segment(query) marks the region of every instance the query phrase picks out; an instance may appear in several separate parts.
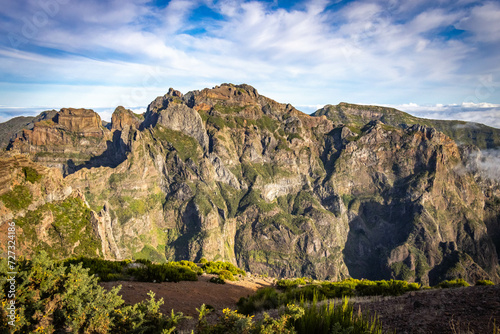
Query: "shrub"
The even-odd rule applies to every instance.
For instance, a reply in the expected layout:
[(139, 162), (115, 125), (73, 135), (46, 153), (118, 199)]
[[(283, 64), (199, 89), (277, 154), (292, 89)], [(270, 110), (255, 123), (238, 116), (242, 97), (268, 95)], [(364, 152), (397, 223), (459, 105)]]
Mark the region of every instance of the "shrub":
[(462, 287), (466, 287), (471, 286), (465, 280), (461, 279), (456, 279), (454, 280), (446, 280), (438, 284), (438, 287), (443, 288), (451, 288)]
[(143, 268), (137, 268), (129, 269), (128, 272), (131, 275), (135, 277), (140, 281), (151, 282), (163, 282), (168, 281), (172, 282), (187, 281), (198, 281), (198, 275), (189, 267), (181, 265), (175, 262), (164, 264), (150, 264)]
[(208, 274), (219, 274), (220, 271), (223, 270), (229, 271), (231, 274), (236, 275), (240, 274), (245, 276), (245, 272), (234, 265), (232, 263), (220, 261), (212, 262), (214, 261), (210, 261), (206, 263), (205, 263), (202, 268)]
[(307, 283), (305, 279), (306, 278), (298, 278), (294, 279), (284, 279), (278, 280), (276, 284), (278, 288), (285, 289), (298, 287), (300, 285), (306, 285)]
[[(120, 287), (114, 288), (108, 292), (98, 285), (97, 278), (89, 274), (89, 269), (82, 268), (82, 263), (65, 265), (64, 263), (51, 260), (46, 253), (40, 253), (30, 261), (19, 261), (16, 269), (18, 273), (16, 277), (16, 332), (23, 333), (45, 332), (50, 333), (148, 333), (171, 333), (179, 321), (185, 317), (180, 313), (172, 313), (170, 317), (163, 315), (158, 308), (163, 304), (163, 300), (155, 301), (154, 294), (150, 292), (150, 299), (132, 306), (125, 306), (123, 300), (118, 294)], [(5, 293), (9, 287), (6, 283), (6, 263), (5, 259), (0, 259), (0, 301), (4, 304), (8, 301)], [(5, 331), (6, 319), (5, 308), (0, 308), (0, 332)]]
[(304, 315), (293, 320), (292, 323), (297, 333), (301, 334), (316, 333), (348, 333), (353, 334), (360, 333), (382, 333), (382, 327), (380, 322), (375, 319), (370, 320), (360, 314), (355, 315), (353, 307), (345, 298), (343, 303), (337, 306), (332, 302), (317, 304), (317, 300), (313, 300), (312, 304), (306, 307), (303, 301), (300, 306), (305, 309)]
[(276, 289), (270, 287), (258, 289), (255, 294), (248, 297), (249, 298), (241, 297), (237, 303), (238, 311), (244, 314), (249, 314), (257, 312), (264, 310), (276, 308), (283, 304), (282, 294), (277, 292)]
[(271, 318), (266, 312), (263, 319), (257, 323), (253, 321), (253, 316), (244, 315), (229, 309), (224, 309), (223, 314), (214, 325), (209, 325), (205, 319), (206, 309), (202, 307), (199, 311), (198, 333), (206, 334), (225, 333), (254, 333), (270, 334), (315, 333), (346, 333), (357, 334), (382, 333), (381, 323), (376, 320), (369, 320), (359, 313), (355, 315), (351, 304), (345, 299), (341, 305), (336, 306), (332, 303), (325, 303), (321, 305), (317, 305), (315, 300), (311, 306), (307, 306), (303, 303), (299, 306), (295, 304), (289, 304), (285, 307), (282, 315), (278, 319)]
[(226, 283), (224, 279), (223, 279), (219, 277), (215, 276), (210, 278), (209, 282), (219, 284), (224, 284)]
[(203, 269), (198, 266), (198, 265), (191, 261), (190, 261), (183, 260), (178, 262), (180, 265), (188, 267), (196, 273), (198, 274), (196, 275), (200, 275), (203, 273)]
[(219, 277), (224, 280), (236, 281), (234, 280), (236, 280), (232, 273), (230, 271), (226, 270), (220, 270), (219, 273)]
[(478, 280), (475, 285), (478, 286), (482, 286), (495, 285), (492, 281), (488, 280)]
[(303, 300), (307, 301), (311, 301), (315, 298), (320, 300), (327, 299), (340, 298), (348, 296), (360, 296), (391, 295), (395, 296), (403, 294), (409, 291), (420, 290), (420, 285), (416, 283), (410, 283), (403, 281), (394, 280), (386, 281), (374, 281), (349, 279), (339, 282), (323, 282), (319, 284), (310, 284), (299, 288), (297, 283), (305, 283), (305, 279), (297, 279), (295, 280), (282, 280), (278, 281), (278, 286), (282, 287), (286, 287), (284, 293), (279, 293), (273, 288), (262, 289), (258, 290), (255, 294), (247, 298), (241, 298), (237, 305), (240, 312), (247, 314), (258, 311), (274, 308), (278, 306)]

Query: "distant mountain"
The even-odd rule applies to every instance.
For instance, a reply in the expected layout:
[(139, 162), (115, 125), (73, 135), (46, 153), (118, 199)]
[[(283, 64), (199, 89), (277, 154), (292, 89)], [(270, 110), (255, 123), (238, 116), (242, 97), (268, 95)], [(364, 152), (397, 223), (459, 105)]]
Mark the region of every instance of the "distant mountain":
[(311, 115), (316, 116), (320, 116), (324, 115), (333, 122), (360, 127), (371, 121), (376, 120), (388, 125), (400, 127), (417, 124), (434, 128), (442, 132), (452, 138), (459, 144), (471, 144), (476, 146), (481, 149), (495, 148), (500, 147), (500, 129), (491, 127), (477, 123), (461, 121), (436, 120), (419, 118), (399, 110), (380, 106), (362, 105), (343, 103), (336, 105), (327, 105)]
[(21, 117), (16, 117), (9, 120), (3, 123), (0, 123), (0, 148), (6, 148), (10, 141), (10, 139), (14, 137), (16, 133), (20, 132), (23, 128), (27, 128), (32, 121), (35, 117), (31, 117), (19, 116)]
[(65, 109), (33, 122), (33, 126), (17, 133), (0, 159), (0, 215), (2, 224), (14, 218), (21, 230), (19, 243), (24, 255), (41, 248), (58, 257), (82, 254), (113, 258), (148, 258), (154, 261), (209, 258), (231, 261), (252, 272), (280, 276), (307, 276), (335, 279), (351, 276), (358, 278), (397, 278), (433, 284), (444, 279), (460, 277), (472, 282), (486, 278), (500, 283), (498, 256), (500, 249), (500, 183), (495, 177), (481, 172), (488, 156), (478, 148), (498, 147), (498, 130), (470, 123), (423, 120), (391, 108), (342, 104), (321, 109), (311, 116), (261, 95), (252, 86), (224, 84), (213, 88), (183, 94), (173, 89), (153, 101), (142, 116), (119, 106), (113, 114), (111, 124), (104, 126), (96, 113), (88, 109)]

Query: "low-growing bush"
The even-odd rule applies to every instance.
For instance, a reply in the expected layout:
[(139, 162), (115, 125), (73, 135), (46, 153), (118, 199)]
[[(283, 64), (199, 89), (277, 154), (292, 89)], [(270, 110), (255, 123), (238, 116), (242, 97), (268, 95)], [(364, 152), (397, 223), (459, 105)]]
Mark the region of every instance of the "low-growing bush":
[(211, 278), (210, 278), (209, 282), (219, 284), (224, 284), (226, 283), (224, 279), (223, 279), (219, 277), (215, 276)]
[[(163, 303), (162, 299), (156, 301), (151, 291), (150, 299), (134, 305), (125, 305), (123, 300), (119, 294), (120, 287), (115, 287), (109, 292), (99, 286), (97, 278), (89, 273), (90, 269), (82, 268), (82, 263), (75, 264), (53, 261), (45, 252), (35, 256), (31, 261), (23, 260), (18, 262), (16, 269), (16, 316), (15, 321), (16, 333), (94, 333), (98, 334), (139, 333), (172, 333), (180, 320), (185, 317), (180, 313), (172, 313), (170, 317), (162, 314), (159, 309)], [(8, 301), (6, 292), (11, 288), (6, 279), (7, 267), (5, 259), (0, 259), (0, 301), (4, 306)], [(4, 307), (0, 309), (0, 333), (8, 332), (8, 318)]]
[(277, 281), (276, 285), (277, 287), (282, 289), (295, 288), (299, 286), (300, 285), (306, 285), (307, 283), (305, 279), (306, 278), (296, 278), (294, 279), (282, 279)]
[(379, 333), (383, 333), (381, 324), (376, 318), (370, 319), (360, 314), (355, 314), (352, 304), (350, 304), (346, 298), (340, 305), (336, 305), (332, 302), (327, 302), (319, 304), (314, 299), (311, 304), (307, 306), (302, 302), (300, 306), (305, 309), (304, 315), (293, 320), (292, 323), (294, 328), (298, 334), (321, 333), (347, 333), (352, 334)]
[(438, 284), (438, 287), (443, 288), (450, 288), (465, 287), (469, 287), (470, 285), (465, 280), (461, 279), (456, 279), (454, 280), (446, 280)]
[(361, 314), (355, 314), (352, 306), (346, 299), (338, 307), (332, 303), (317, 304), (317, 299), (310, 305), (301, 302), (300, 306), (294, 304), (288, 304), (278, 318), (273, 318), (264, 312), (264, 318), (256, 323), (253, 319), (253, 316), (245, 315), (233, 310), (227, 309), (223, 309), (223, 314), (214, 325), (210, 325), (204, 318), (207, 313), (203, 307), (199, 311), (198, 333), (205, 334), (245, 333), (266, 334), (319, 333), (336, 334), (340, 333), (351, 334), (377, 334), (382, 333), (382, 328), (380, 322), (375, 319), (369, 319)]
[(221, 270), (225, 270), (230, 272), (231, 274), (236, 275), (240, 274), (241, 275), (245, 276), (245, 272), (234, 265), (232, 263), (220, 261), (212, 262), (214, 261), (209, 261), (209, 262), (204, 263), (202, 269), (208, 274), (219, 274)]
[(165, 264), (150, 264), (143, 268), (132, 268), (127, 271), (127, 273), (135, 277), (137, 280), (147, 282), (168, 282), (191, 281), (198, 281), (198, 274), (189, 267), (181, 265), (175, 262)]
[(237, 304), (239, 312), (245, 314), (249, 314), (257, 312), (264, 310), (275, 308), (283, 304), (282, 293), (280, 293), (275, 289), (271, 287), (268, 287), (257, 290), (255, 294), (248, 297), (241, 297)]
[(279, 293), (274, 289), (270, 288), (258, 290), (255, 294), (247, 298), (241, 298), (237, 305), (240, 312), (247, 314), (258, 311), (274, 308), (278, 306), (303, 300), (310, 301), (316, 298), (320, 300), (346, 297), (353, 296), (373, 296), (377, 295), (386, 296), (391, 295), (395, 296), (403, 294), (409, 291), (420, 290), (420, 285), (416, 283), (410, 283), (403, 281), (392, 280), (386, 281), (374, 281), (349, 279), (339, 282), (324, 282), (317, 284), (311, 284), (300, 287), (299, 288), (297, 282), (306, 282), (302, 279), (284, 280), (278, 281), (278, 286), (282, 287), (286, 287), (283, 293)]
[(236, 280), (232, 273), (230, 271), (226, 270), (220, 270), (219, 273), (219, 277), (224, 280), (236, 281), (234, 280)]
[(193, 262), (191, 261), (182, 260), (182, 261), (177, 262), (181, 265), (189, 267), (192, 270), (199, 275), (200, 275), (203, 273), (203, 269)]
[(98, 277), (100, 281), (107, 281), (124, 280), (129, 278), (125, 274), (125, 269), (128, 264), (132, 263), (132, 260), (114, 261), (110, 261), (97, 258), (90, 258), (81, 256), (81, 257), (67, 259), (62, 263), (67, 267), (81, 263), (82, 267), (89, 269), (89, 274)]
[(478, 280), (475, 285), (478, 286), (482, 286), (495, 285), (492, 281), (488, 280)]

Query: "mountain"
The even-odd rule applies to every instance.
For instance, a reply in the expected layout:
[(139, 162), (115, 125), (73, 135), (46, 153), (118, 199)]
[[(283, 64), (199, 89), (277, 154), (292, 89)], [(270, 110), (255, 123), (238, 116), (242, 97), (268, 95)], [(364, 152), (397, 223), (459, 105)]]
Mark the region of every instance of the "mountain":
[(395, 278), (434, 284), (444, 279), (460, 277), (472, 282), (487, 278), (499, 283), (500, 219), (500, 182), (484, 170), (490, 152), (478, 149), (496, 147), (498, 131), (481, 125), (476, 134), (467, 129), (464, 141), (453, 132), (454, 122), (422, 120), (390, 108), (349, 105), (327, 106), (312, 115), (304, 114), (288, 104), (282, 104), (261, 95), (252, 86), (223, 84), (216, 87), (183, 94), (173, 89), (153, 101), (142, 116), (119, 106), (113, 114), (111, 124), (105, 127), (96, 113), (87, 109), (62, 109), (51, 117), (34, 122), (33, 127), (19, 132), (0, 157), (0, 230), (6, 229), (6, 221), (15, 219), (19, 229), (19, 245), (26, 255), (38, 249), (48, 249), (56, 258), (85, 253), (112, 259), (147, 258), (157, 261), (205, 258), (230, 261), (252, 272), (277, 276), (308, 276), (333, 279), (349, 277), (374, 279)]
[(350, 104), (342, 102), (337, 105), (327, 105), (313, 113), (313, 116), (320, 116), (324, 115), (334, 122), (356, 127), (361, 127), (370, 121), (377, 120), (383, 123), (391, 126), (400, 127), (417, 124), (433, 128), (444, 133), (456, 141), (460, 145), (467, 144), (474, 145), (481, 149), (491, 149), (500, 147), (500, 129), (490, 127), (482, 124), (462, 121), (456, 121), (436, 120), (419, 118), (393, 108), (390, 108), (378, 106)]

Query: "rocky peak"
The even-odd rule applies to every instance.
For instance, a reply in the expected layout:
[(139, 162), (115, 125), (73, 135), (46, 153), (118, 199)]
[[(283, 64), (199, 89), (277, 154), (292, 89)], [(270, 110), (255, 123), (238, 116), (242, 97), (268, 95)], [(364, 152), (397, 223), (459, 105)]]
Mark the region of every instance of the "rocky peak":
[(130, 109), (126, 109), (122, 106), (118, 106), (115, 110), (112, 115), (112, 123), (111, 130), (117, 130), (121, 131), (128, 126), (135, 129), (139, 128), (141, 121), (139, 117), (133, 113)]
[(182, 98), (183, 96), (183, 94), (179, 91), (172, 88), (169, 88), (169, 90), (167, 94), (169, 96)]
[(61, 127), (68, 131), (73, 132), (79, 132), (85, 134), (98, 134), (102, 135), (102, 129), (101, 131), (102, 122), (100, 117), (97, 113), (90, 109), (85, 109), (63, 108), (56, 114), (52, 120)]

